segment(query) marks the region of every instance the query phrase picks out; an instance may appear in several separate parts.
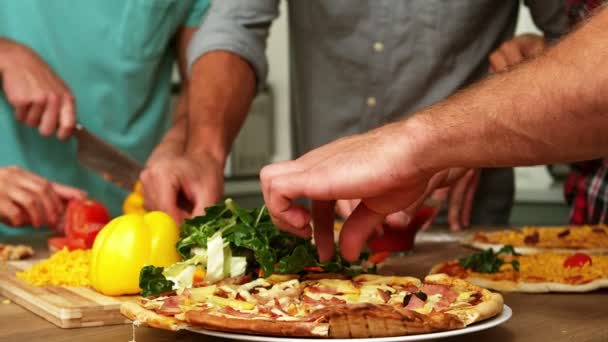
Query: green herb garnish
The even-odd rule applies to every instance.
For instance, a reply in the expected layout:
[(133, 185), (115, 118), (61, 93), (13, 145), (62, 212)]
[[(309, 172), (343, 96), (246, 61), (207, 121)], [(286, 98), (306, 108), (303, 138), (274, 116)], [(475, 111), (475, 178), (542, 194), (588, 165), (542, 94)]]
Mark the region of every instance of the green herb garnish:
[(157, 267), (150, 265), (143, 267), (140, 273), (140, 278), (139, 285), (142, 290), (141, 295), (144, 297), (160, 295), (161, 293), (172, 292), (174, 283), (171, 281), (166, 279), (162, 273), (164, 269), (163, 267)]
[[(459, 264), (465, 268), (481, 273), (495, 273), (499, 271), (501, 266), (506, 262), (498, 256), (506, 254), (514, 255), (518, 255), (511, 245), (505, 245), (496, 253), (491, 248), (479, 253), (474, 254), (468, 257), (459, 259)], [(514, 270), (519, 271), (519, 263), (516, 259), (510, 262)]]

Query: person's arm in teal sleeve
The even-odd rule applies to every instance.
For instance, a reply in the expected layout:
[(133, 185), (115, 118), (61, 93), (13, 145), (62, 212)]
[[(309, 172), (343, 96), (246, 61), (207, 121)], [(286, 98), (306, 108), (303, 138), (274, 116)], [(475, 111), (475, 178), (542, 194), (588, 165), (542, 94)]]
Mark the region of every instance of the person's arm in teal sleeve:
[(0, 75), (2, 79), (2, 89), (7, 100), (14, 109), (15, 118), (31, 127), (37, 128), (42, 136), (49, 136), (55, 133), (59, 139), (65, 139), (70, 136), (76, 124), (74, 99), (70, 89), (43, 59), (32, 49), (18, 42), (0, 36)]
[(185, 26), (190, 27), (194, 27), (198, 28), (200, 26), (203, 19), (210, 6), (210, 0), (195, 0), (193, 4), (189, 15), (186, 21)]

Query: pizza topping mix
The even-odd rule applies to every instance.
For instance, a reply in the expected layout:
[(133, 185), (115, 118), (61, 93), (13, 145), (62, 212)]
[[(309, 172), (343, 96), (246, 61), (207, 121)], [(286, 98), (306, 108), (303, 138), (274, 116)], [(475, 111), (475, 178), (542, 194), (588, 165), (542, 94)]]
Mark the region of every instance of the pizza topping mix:
[(142, 299), (142, 306), (158, 313), (181, 319), (185, 318), (184, 312), (192, 310), (225, 317), (255, 319), (270, 319), (280, 321), (316, 321), (322, 317), (314, 314), (328, 307), (367, 303), (373, 303), (412, 310), (422, 314), (429, 314), (456, 305), (460, 307), (477, 305), (482, 297), (481, 291), (467, 291), (454, 289), (442, 284), (428, 283), (422, 284), (417, 278), (403, 277), (386, 277), (365, 275), (357, 276), (351, 279), (331, 279), (305, 280), (291, 274), (288, 281), (280, 277), (273, 279), (257, 279), (241, 285), (235, 284), (219, 286), (212, 285), (184, 290), (182, 294), (162, 297)]
[(61, 285), (66, 286), (89, 286), (89, 274), (90, 250), (80, 250), (70, 251), (65, 248), (53, 254), (49, 259), (44, 260), (25, 271), (17, 273), (17, 277), (29, 284), (36, 286), (53, 285), (57, 286)]

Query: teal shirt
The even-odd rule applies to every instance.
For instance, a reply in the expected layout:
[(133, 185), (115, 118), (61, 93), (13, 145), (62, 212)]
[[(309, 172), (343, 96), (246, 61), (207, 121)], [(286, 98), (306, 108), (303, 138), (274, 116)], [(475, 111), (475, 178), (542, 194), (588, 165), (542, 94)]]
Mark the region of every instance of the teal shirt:
[[(84, 1), (62, 0), (17, 0), (13, 1), (0, 1), (0, 35), (28, 46), (41, 56), (66, 83), (72, 91), (76, 101), (77, 118), (85, 127), (134, 158), (143, 163), (168, 129), (171, 119), (169, 110), (172, 69), (177, 56), (171, 40), (181, 26), (198, 26), (209, 5), (209, 0), (98, 0)], [(126, 193), (77, 163), (75, 141), (61, 142), (54, 137), (44, 138), (35, 130), (15, 120), (13, 108), (0, 96), (0, 166), (16, 165), (55, 181), (75, 186), (87, 191), (90, 197), (102, 201), (114, 215), (119, 214), (122, 202)]]

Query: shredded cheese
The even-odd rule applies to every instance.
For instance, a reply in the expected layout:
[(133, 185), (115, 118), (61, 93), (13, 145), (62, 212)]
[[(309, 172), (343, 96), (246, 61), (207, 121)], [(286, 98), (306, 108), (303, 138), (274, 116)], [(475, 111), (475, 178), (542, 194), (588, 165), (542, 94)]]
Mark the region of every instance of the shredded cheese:
[(17, 273), (17, 277), (29, 284), (36, 286), (54, 285), (57, 286), (69, 286), (82, 287), (90, 285), (89, 278), (90, 250), (81, 250), (69, 251), (66, 248), (54, 254), (49, 258), (37, 264), (25, 271)]

